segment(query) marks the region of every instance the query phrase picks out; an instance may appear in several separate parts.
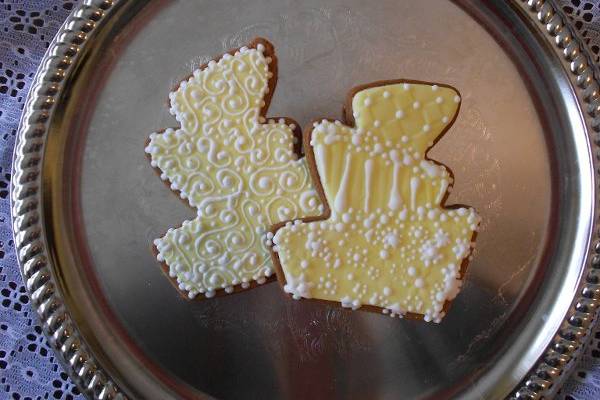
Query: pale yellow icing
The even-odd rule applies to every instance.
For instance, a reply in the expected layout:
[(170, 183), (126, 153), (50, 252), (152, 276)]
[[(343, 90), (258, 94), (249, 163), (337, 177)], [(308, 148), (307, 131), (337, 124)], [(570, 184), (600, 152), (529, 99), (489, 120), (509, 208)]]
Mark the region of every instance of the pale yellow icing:
[(265, 121), (259, 116), (272, 76), (269, 66), (272, 60), (264, 54), (264, 46), (260, 44), (254, 48), (242, 48), (233, 55), (226, 55), (217, 62), (211, 61), (205, 69), (198, 70), (175, 91), (170, 94), (171, 111), (182, 126), (178, 129), (167, 129), (164, 133), (152, 133), (146, 151), (150, 155), (152, 165), (162, 171), (161, 178), (169, 181), (172, 189), (179, 191), (181, 197), (197, 210), (198, 215), (195, 219), (183, 222), (182, 227), (169, 229), (165, 236), (154, 241), (159, 253), (157, 258), (169, 266), (169, 275), (177, 280), (180, 289), (188, 292), (189, 298), (201, 293), (211, 298), (219, 288), (230, 293), (237, 284), (246, 289), (252, 281), (263, 282), (274, 273), (268, 248), (272, 236), (268, 229), (272, 224), (304, 216), (316, 215), (323, 211), (320, 200), (313, 188), (304, 159), (298, 160), (293, 150), (295, 140), (292, 127), (282, 121)]
[(425, 320), (439, 322), (444, 315), (444, 303), (454, 298), (461, 287), (460, 265), (472, 250), (471, 241), (480, 219), (472, 208), (445, 209), (440, 206), (453, 179), (446, 168), (424, 158), (426, 151), (452, 121), (458, 110), (460, 98), (457, 92), (450, 88), (427, 84), (401, 83), (363, 89), (355, 94), (351, 102), (356, 128), (324, 120), (314, 125), (310, 142), (315, 158), (317, 169), (331, 212), (330, 219), (307, 223), (295, 220), (277, 231), (273, 240), (286, 282), (284, 290), (297, 298), (312, 298), (341, 302), (343, 306), (356, 309), (364, 305), (381, 307), (384, 313), (401, 316), (409, 312), (424, 315)]

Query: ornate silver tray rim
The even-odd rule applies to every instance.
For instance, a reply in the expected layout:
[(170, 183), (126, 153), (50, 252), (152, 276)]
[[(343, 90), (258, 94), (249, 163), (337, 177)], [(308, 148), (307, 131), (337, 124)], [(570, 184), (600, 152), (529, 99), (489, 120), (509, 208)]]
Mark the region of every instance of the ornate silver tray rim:
[[(94, 356), (64, 303), (53, 273), (41, 217), (42, 212), (41, 167), (44, 145), (55, 106), (64, 88), (62, 83), (73, 71), (72, 66), (102, 21), (110, 17), (121, 0), (85, 0), (83, 4), (71, 14), (59, 31), (43, 59), (31, 89), (22, 118), (15, 149), (11, 194), (13, 227), (18, 258), (25, 284), (51, 346), (61, 359), (72, 379), (88, 397), (98, 399), (118, 399), (127, 397)], [(595, 321), (600, 299), (600, 242), (595, 238), (578, 292), (556, 335), (536, 364), (513, 391), (512, 398), (539, 398), (552, 394), (566, 375), (588, 339), (591, 328)], [(597, 68), (593, 64), (586, 48), (565, 22), (565, 18), (553, 3), (547, 0), (512, 0), (516, 7), (521, 7), (536, 24), (570, 70), (572, 82), (582, 109), (586, 111), (586, 123), (595, 145), (600, 144), (600, 91)], [(600, 152), (594, 147), (595, 157), (600, 158)], [(594, 235), (598, 227), (594, 220)]]

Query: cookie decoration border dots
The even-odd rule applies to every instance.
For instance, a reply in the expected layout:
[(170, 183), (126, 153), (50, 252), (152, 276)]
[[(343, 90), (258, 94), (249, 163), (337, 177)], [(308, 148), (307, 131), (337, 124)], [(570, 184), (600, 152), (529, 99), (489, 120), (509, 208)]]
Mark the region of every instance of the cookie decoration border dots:
[[(46, 137), (56, 102), (64, 89), (62, 85), (81, 51), (100, 24), (122, 0), (86, 0), (66, 19), (41, 62), (23, 112), (14, 153), (10, 200), (16, 251), (25, 285), (49, 343), (73, 380), (84, 393), (97, 400), (124, 399), (128, 398), (102, 368), (89, 350), (56, 288), (41, 223), (41, 161)], [(560, 328), (541, 358), (510, 396), (513, 399), (540, 399), (562, 378), (568, 366), (572, 365), (581, 347), (586, 343), (600, 304), (600, 240), (597, 235), (591, 245), (589, 261), (584, 270), (584, 276), (576, 297)], [(513, 0), (513, 4), (522, 8), (530, 19), (537, 23), (547, 40), (552, 42), (555, 50), (568, 65), (577, 97), (586, 107), (587, 125), (591, 132), (595, 156), (600, 157), (600, 89), (597, 79), (600, 75), (586, 52), (585, 46), (567, 23), (559, 10), (549, 0)], [(594, 220), (594, 231), (599, 223)]]

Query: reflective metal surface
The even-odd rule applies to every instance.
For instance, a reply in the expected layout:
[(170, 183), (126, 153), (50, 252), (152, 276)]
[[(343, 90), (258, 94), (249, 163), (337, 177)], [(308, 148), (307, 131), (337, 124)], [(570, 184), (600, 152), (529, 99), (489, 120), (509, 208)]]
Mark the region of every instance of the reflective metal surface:
[[(227, 0), (218, 2), (197, 1), (116, 2), (87, 38), (61, 86), (43, 141), (39, 198), (43, 205), (39, 233), (48, 256), (56, 291), (81, 334), (80, 340), (123, 393), (135, 398), (202, 397), (203, 393), (219, 398), (503, 398), (511, 394), (534, 366), (555, 335), (576, 296), (590, 246), (595, 199), (594, 170), (585, 119), (569, 67), (522, 2), (378, 1), (376, 6), (361, 1), (313, 0), (301, 2), (265, 0), (242, 2)], [(400, 78), (443, 82), (460, 89), (464, 99), (457, 122), (430, 154), (453, 170), (457, 181), (449, 201), (473, 205), (483, 218), (474, 259), (467, 274), (464, 288), (441, 325), (391, 319), (380, 315), (288, 299), (275, 282), (240, 294), (192, 302), (182, 299), (163, 275), (150, 250), (152, 240), (193, 213), (157, 177), (144, 155), (144, 142), (150, 132), (177, 125), (168, 112), (167, 92), (200, 64), (230, 48), (238, 47), (257, 35), (275, 43), (281, 72), (269, 115), (289, 115), (303, 125), (317, 116), (340, 117), (345, 94), (354, 85), (378, 80)], [(18, 199), (27, 184), (18, 180), (12, 199)], [(69, 360), (69, 342), (59, 346)], [(32, 145), (30, 137), (21, 137), (20, 144)]]

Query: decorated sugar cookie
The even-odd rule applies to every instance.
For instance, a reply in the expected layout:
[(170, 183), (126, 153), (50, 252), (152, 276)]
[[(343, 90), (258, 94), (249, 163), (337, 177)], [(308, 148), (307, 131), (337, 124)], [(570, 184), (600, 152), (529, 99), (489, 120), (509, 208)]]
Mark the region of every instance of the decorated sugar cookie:
[(319, 196), (313, 188), (305, 160), (298, 157), (300, 131), (294, 122), (285, 118), (266, 120), (265, 116), (276, 84), (277, 65), (272, 45), (264, 39), (257, 39), (249, 45), (222, 56), (197, 70), (169, 96), (172, 113), (180, 124), (179, 128), (151, 134), (146, 150), (154, 167), (160, 170), (162, 179), (197, 211), (197, 217), (169, 230), (163, 237), (154, 241), (157, 258), (181, 291), (191, 298), (201, 294), (210, 298), (220, 290), (225, 293), (263, 283), (274, 275), (274, 270), (269, 251), (271, 234), (267, 228), (281, 221), (321, 214), (323, 210)]
[(480, 219), (472, 208), (462, 207), (444, 208), (444, 202), (453, 179), (449, 169), (426, 158), (426, 152), (453, 122), (458, 112), (461, 99), (457, 91), (450, 87), (419, 82), (384, 82), (357, 88), (351, 93), (347, 119), (352, 127), (337, 121), (323, 120), (315, 123), (305, 137), (305, 147), (314, 179), (328, 209), (319, 220), (310, 222), (297, 219), (275, 227), (273, 255), (284, 290), (296, 299), (308, 298), (339, 302), (343, 307), (358, 309), (362, 307), (394, 316), (420, 317), (427, 321), (439, 322), (445, 314), (447, 306), (460, 290), (462, 275), (473, 246), (474, 237)]

